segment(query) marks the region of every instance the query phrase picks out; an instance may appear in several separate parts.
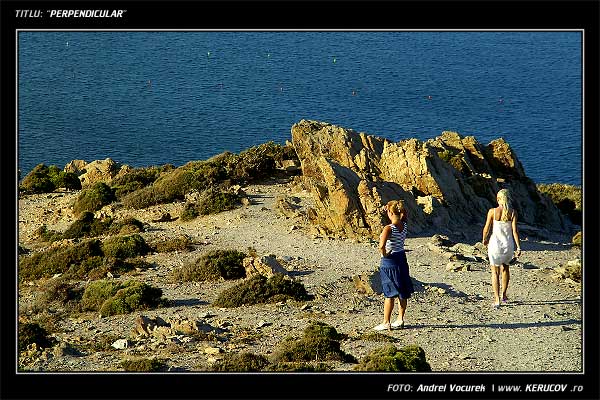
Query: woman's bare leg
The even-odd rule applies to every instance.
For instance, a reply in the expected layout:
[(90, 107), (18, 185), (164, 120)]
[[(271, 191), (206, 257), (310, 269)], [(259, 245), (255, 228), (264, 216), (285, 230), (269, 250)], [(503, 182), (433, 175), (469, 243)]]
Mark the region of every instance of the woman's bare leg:
[(407, 307), (407, 299), (402, 299), (398, 298), (399, 305), (398, 316), (398, 321), (403, 321), (404, 319), (405, 312)]
[(504, 264), (500, 267), (502, 278), (502, 300), (505, 301), (507, 300), (507, 290), (510, 278), (510, 275), (509, 266), (505, 264)]
[(492, 287), (494, 298), (494, 302), (495, 306), (500, 304), (500, 300), (499, 285), (500, 287), (499, 276), (500, 272), (499, 270), (499, 266), (491, 265), (491, 279)]
[(384, 319), (383, 323), (386, 324), (390, 323), (390, 321), (392, 313), (394, 307), (394, 303), (395, 299), (393, 298), (385, 298), (384, 303)]

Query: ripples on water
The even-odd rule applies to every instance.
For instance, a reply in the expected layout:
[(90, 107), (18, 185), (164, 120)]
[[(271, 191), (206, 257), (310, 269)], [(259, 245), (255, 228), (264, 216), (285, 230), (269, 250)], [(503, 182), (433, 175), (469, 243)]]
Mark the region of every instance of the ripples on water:
[(280, 143), (291, 140), (290, 127), (303, 118), (330, 122), (344, 127), (395, 140), (412, 137), (427, 141), (447, 129), (474, 136), (483, 144), (503, 136), (515, 150), (529, 177), (539, 183), (560, 182), (580, 185), (582, 141), (581, 114), (581, 37), (579, 32), (19, 32), (19, 167), (24, 174), (40, 162), (62, 166), (73, 159), (94, 160), (108, 158), (137, 167), (170, 163), (178, 166), (192, 160), (204, 159), (227, 150), (234, 152), (271, 140)]

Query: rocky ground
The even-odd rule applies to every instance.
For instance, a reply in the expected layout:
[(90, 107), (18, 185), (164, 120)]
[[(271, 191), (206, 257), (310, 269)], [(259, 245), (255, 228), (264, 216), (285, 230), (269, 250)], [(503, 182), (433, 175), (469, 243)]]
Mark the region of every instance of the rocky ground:
[[(245, 207), (188, 221), (152, 222), (165, 212), (178, 217), (184, 203), (161, 205), (140, 211), (111, 207), (105, 211), (119, 218), (128, 214), (147, 224), (148, 228), (142, 235), (147, 240), (188, 235), (194, 242), (194, 251), (152, 254), (145, 257), (155, 267), (135, 273), (135, 278), (160, 288), (171, 303), (169, 307), (103, 318), (94, 313), (71, 315), (56, 321), (55, 337), (59, 344), (44, 351), (32, 349), (21, 354), (19, 365), (23, 370), (44, 371), (122, 371), (119, 362), (131, 357), (158, 357), (165, 360), (170, 371), (204, 371), (227, 353), (247, 351), (267, 355), (288, 335), (300, 335), (311, 319), (323, 321), (349, 337), (340, 344), (343, 350), (359, 359), (385, 344), (365, 336), (382, 321), (383, 295), (374, 293), (360, 293), (352, 277), (372, 275), (378, 268), (379, 255), (374, 241), (327, 238), (315, 233), (298, 218), (285, 217), (275, 204), (278, 195), (294, 196), (302, 208), (312, 203), (310, 197), (286, 181), (274, 181), (242, 188), (251, 200)], [(567, 239), (544, 240), (522, 234), (523, 253), (516, 265), (512, 265), (508, 304), (493, 310), (489, 267), (481, 257), (473, 253), (450, 269), (448, 255), (433, 245), (432, 236), (414, 237), (409, 232), (406, 246), (410, 270), (417, 291), (409, 301), (405, 329), (387, 332), (397, 347), (413, 344), (421, 346), (433, 371), (582, 371), (582, 308), (580, 283), (556, 278), (558, 269), (580, 256), (580, 249), (572, 246)], [(235, 281), (176, 283), (169, 279), (169, 272), (212, 248), (246, 250), (253, 247), (259, 255), (271, 254), (316, 297), (311, 301), (256, 305), (224, 309), (211, 305), (220, 292), (239, 283)], [(65, 230), (75, 219), (69, 207), (78, 193), (54, 193), (26, 196), (19, 200), (19, 244), (30, 249), (36, 248), (35, 231), (42, 223), (55, 230)], [(168, 337), (135, 338), (130, 335), (140, 314), (149, 318), (197, 321), (213, 330), (214, 336), (201, 339), (179, 334)], [(25, 282), (19, 288), (19, 311), (32, 317), (32, 306), (47, 282)], [(482, 226), (451, 240), (473, 246), (479, 238), (484, 220)], [(331, 362), (335, 371), (350, 371), (355, 364)], [(118, 349), (110, 345), (121, 339), (128, 339), (126, 348)], [(113, 279), (128, 279), (132, 276), (121, 276)]]

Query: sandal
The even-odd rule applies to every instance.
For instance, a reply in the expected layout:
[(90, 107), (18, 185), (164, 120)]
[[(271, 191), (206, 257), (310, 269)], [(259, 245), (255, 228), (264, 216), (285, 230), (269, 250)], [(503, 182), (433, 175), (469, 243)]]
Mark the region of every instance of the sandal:
[(492, 306), (494, 309), (498, 309), (500, 308), (500, 304), (498, 303), (493, 303)]
[(391, 324), (389, 323), (383, 323), (374, 327), (373, 329), (377, 331), (391, 330)]

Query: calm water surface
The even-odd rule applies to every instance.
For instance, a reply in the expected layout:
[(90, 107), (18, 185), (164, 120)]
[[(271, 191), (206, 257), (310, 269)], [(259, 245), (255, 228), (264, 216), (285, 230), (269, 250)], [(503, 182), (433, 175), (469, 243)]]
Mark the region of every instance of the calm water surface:
[(581, 32), (185, 32), (91, 32), (55, 31), (51, 32), (20, 32), (18, 40), (18, 163), (23, 176), (39, 163), (62, 166), (74, 159), (94, 160), (108, 158), (137, 167), (171, 163), (178, 166), (192, 160), (204, 159), (227, 150), (234, 152), (271, 140), (282, 144), (291, 139), (290, 126), (302, 119), (322, 120), (366, 133), (398, 140), (414, 137), (426, 141), (447, 129), (474, 136), (483, 144), (503, 136), (515, 150), (528, 176), (538, 183), (558, 182), (582, 185), (582, 125)]

